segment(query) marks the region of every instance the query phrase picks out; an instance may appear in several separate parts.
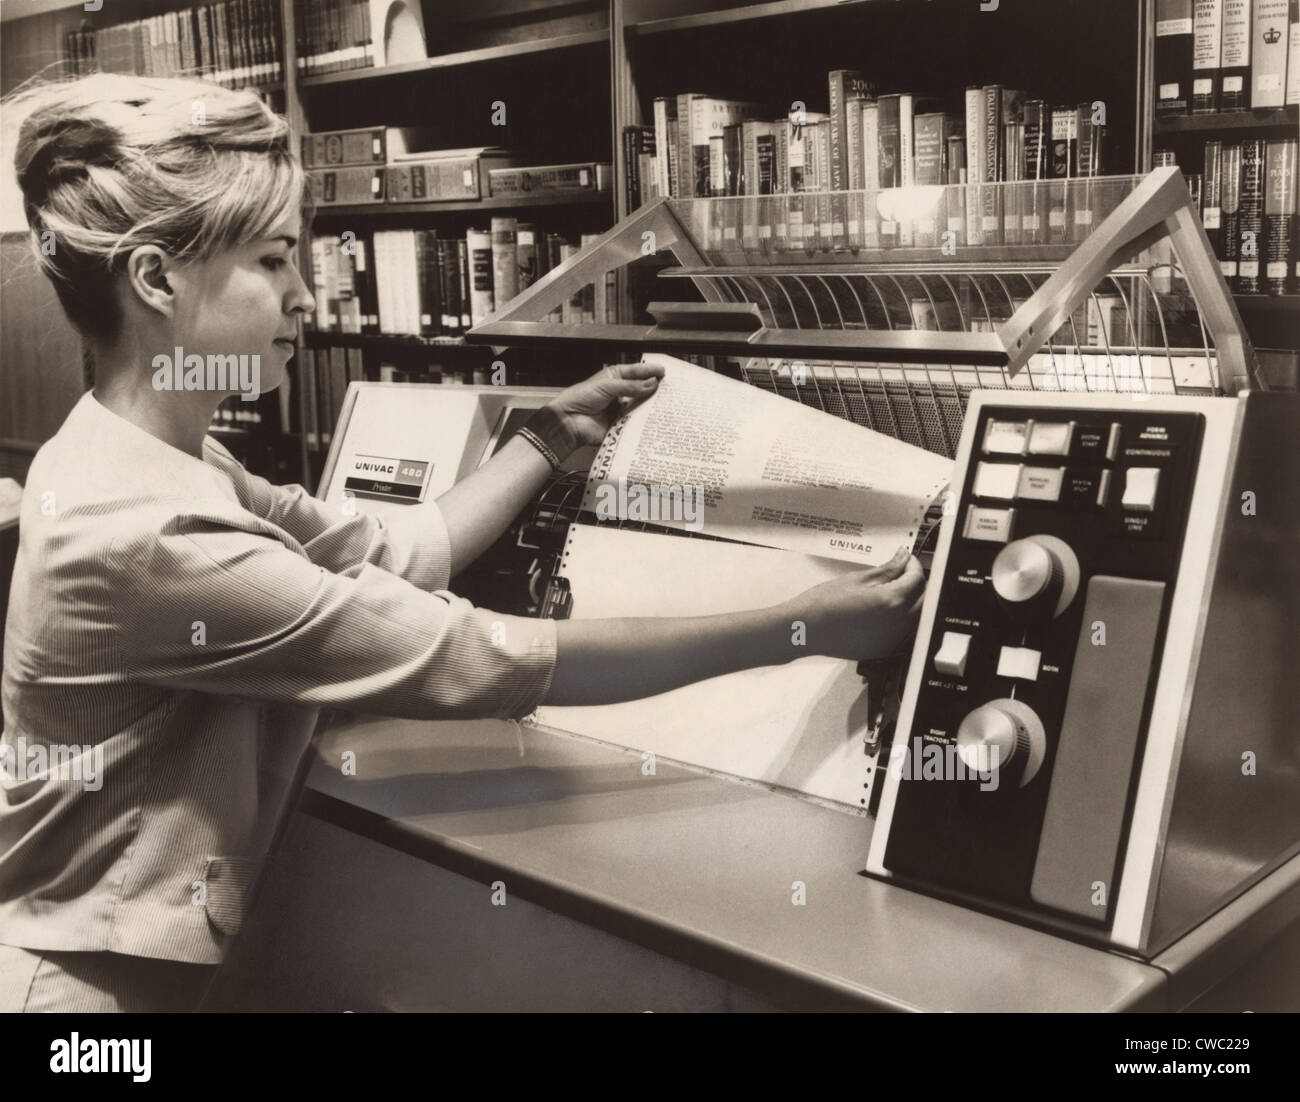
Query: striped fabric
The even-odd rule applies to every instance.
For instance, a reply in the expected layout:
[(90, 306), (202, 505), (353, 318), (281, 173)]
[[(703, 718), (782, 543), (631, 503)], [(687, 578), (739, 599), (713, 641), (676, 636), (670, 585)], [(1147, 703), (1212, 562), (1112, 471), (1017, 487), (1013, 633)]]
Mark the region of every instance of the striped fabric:
[[(206, 437), (200, 462), (104, 408), (88, 391), (32, 462), (20, 512), (20, 543), (5, 631), (2, 748), (10, 748), (0, 780), (0, 943), (36, 950), (100, 951), (215, 964), (242, 920), (245, 896), (291, 794), (288, 779), (308, 745), (320, 705), (409, 718), (519, 717), (530, 713), (548, 692), (555, 664), (555, 623), (480, 610), (447, 590), (451, 547), (440, 513), (339, 516), (297, 486), (279, 488), (249, 473), (215, 440)], [(42, 773), (21, 775), (23, 749), (60, 747), (63, 762)]]
[(198, 1010), (218, 966), (139, 958), (106, 952), (50, 953), (0, 945), (0, 1013), (177, 1013)]

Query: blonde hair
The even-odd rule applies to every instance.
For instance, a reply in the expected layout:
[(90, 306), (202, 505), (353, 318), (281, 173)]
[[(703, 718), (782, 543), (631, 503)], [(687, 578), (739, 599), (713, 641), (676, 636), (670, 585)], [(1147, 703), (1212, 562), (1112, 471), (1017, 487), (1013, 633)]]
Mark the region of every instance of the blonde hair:
[(286, 120), (249, 91), (232, 91), (207, 81), (100, 73), (71, 81), (31, 81), (5, 100), (6, 111), (28, 111), (21, 123), (14, 162), (37, 263), (53, 284), (71, 323), (85, 336), (115, 338), (122, 324), (112, 286), (134, 248), (152, 243), (182, 262), (207, 259), (264, 236), (296, 208), (310, 221), (311, 200)]

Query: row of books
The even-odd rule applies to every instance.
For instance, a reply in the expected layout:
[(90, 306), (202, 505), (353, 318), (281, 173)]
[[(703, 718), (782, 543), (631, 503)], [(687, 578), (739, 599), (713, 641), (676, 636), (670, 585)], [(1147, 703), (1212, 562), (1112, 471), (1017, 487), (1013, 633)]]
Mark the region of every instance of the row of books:
[[(1300, 228), (1297, 160), (1299, 143), (1296, 139), (1223, 141), (1215, 139), (1204, 142), (1201, 173), (1187, 173), (1190, 188), (1201, 215), (1202, 222), (1230, 288), (1237, 293), (1279, 295), (1300, 291)], [(1172, 151), (1157, 151), (1156, 164), (1176, 164)]]
[[(936, 231), (954, 230), (957, 244), (1046, 244), (1081, 240), (1091, 228), (1091, 207), (1069, 208), (1070, 188), (1049, 186), (1055, 182), (1100, 177), (1108, 171), (1108, 136), (1104, 104), (1095, 101), (1060, 107), (998, 84), (966, 89), (963, 115), (938, 109), (938, 100), (909, 93), (875, 95), (874, 85), (855, 71), (839, 70), (829, 73), (829, 113), (812, 112), (799, 105), (786, 117), (767, 122), (763, 105), (687, 93), (655, 100), (655, 126), (628, 129), (622, 142), (633, 207), (657, 196), (687, 197), (789, 195), (843, 191), (877, 193), (900, 188), (972, 184), (959, 194), (965, 210), (941, 213)], [(1035, 184), (1028, 207), (1020, 208), (1018, 190), (983, 186), (1016, 182)], [(903, 226), (896, 235), (886, 226), (880, 246), (915, 244)], [(863, 220), (893, 222), (887, 211), (864, 211)], [(808, 221), (801, 219), (792, 248), (803, 248)], [(850, 210), (840, 219), (833, 204), (827, 222), (857, 221)], [(1007, 210), (1007, 195), (1017, 196), (1015, 209)], [(802, 205), (783, 204), (798, 216)]]
[(295, 0), (295, 41), (298, 73), (305, 76), (374, 66), (376, 62), (376, 48), (372, 32), (370, 0)]
[(1154, 52), (1156, 116), (1167, 116), (1278, 107), (1300, 102), (1300, 5), (1293, 0), (1157, 0)]
[(611, 186), (611, 164), (586, 162), (557, 165), (525, 165), (516, 153), (494, 146), (448, 149), (436, 149), (437, 134), (429, 128), (379, 126), (307, 133), (301, 137), (301, 159), (307, 173), (315, 202), (320, 205), (461, 201), (494, 198), (528, 199), (534, 196), (570, 196), (607, 193)]
[(221, 0), (215, 3), (183, 9), (103, 28), (85, 27), (67, 32), (64, 40), (65, 62), (76, 77), (100, 71), (164, 77), (182, 75), (203, 77), (233, 88), (270, 83), (282, 79), (282, 39), (278, 0)]
[[(311, 245), (313, 291), (317, 304), (310, 327), (327, 332), (445, 337), (457, 337), (486, 318), (551, 269), (560, 265), (597, 235), (582, 235), (578, 241), (538, 229), (534, 224), (505, 216), (492, 218), (490, 229), (469, 229), (462, 238), (429, 229), (396, 229), (313, 237)], [(550, 320), (574, 323), (607, 321), (614, 301), (605, 280), (582, 289), (556, 310)]]
[(297, 424), (291, 424), (291, 430), (304, 434), (308, 452), (324, 451), (329, 447), (334, 426), (340, 421), (344, 399), (349, 383), (364, 379), (362, 349), (354, 347), (332, 346), (311, 348), (300, 346), (298, 353), (292, 362), (289, 376), (296, 391), (296, 402), (290, 397)]

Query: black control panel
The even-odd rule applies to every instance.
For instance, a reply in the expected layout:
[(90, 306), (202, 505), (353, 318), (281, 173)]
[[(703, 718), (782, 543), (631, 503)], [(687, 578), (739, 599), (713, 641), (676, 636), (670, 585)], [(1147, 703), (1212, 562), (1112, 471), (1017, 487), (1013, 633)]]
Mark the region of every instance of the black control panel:
[(980, 410), (967, 474), (956, 502), (955, 523), (911, 728), (897, 734), (890, 765), (901, 773), (883, 864), (901, 882), (1030, 910), (1059, 912), (1091, 925), (1109, 923), (1154, 680), (1179, 561), (1204, 422), (1200, 413), (1149, 411), (1136, 402), (1111, 409), (992, 406)]

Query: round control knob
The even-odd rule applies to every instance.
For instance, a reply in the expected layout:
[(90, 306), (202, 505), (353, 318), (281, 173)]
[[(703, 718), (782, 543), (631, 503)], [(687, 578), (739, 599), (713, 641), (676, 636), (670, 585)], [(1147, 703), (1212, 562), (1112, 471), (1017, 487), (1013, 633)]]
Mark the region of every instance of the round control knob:
[(967, 715), (959, 726), (956, 739), (957, 754), (969, 772), (986, 774), (995, 770), (1000, 777), (1016, 777), (1019, 788), (1027, 785), (1037, 773), (1044, 759), (1046, 742), (1043, 726), (1035, 712), (1022, 702), (1007, 697), (981, 705)]
[(1078, 590), (1079, 570), (1077, 559), (1068, 544), (1052, 536), (1030, 536), (1010, 543), (996, 555), (991, 570), (993, 588), (998, 597), (1009, 605), (1022, 607), (1026, 612), (1042, 610), (1051, 616), (1059, 615), (1068, 605)]

